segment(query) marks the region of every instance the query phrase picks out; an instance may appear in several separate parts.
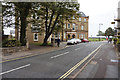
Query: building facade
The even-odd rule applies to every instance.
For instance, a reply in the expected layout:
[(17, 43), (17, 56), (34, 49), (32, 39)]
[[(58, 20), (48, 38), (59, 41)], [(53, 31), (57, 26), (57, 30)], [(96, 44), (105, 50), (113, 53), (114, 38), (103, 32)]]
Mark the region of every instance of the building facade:
[[(63, 27), (63, 30), (59, 32), (56, 34), (55, 33), (50, 36), (48, 40), (48, 42), (51, 42), (51, 38), (57, 39), (58, 38), (59, 38), (64, 41), (68, 41), (66, 40), (73, 38), (84, 39), (88, 39), (88, 25), (89, 17), (87, 16), (82, 12), (77, 12), (80, 14), (79, 18), (75, 18), (74, 16), (71, 22), (67, 21), (65, 21), (65, 23)], [(34, 25), (29, 23), (26, 30), (26, 37), (28, 42), (29, 40), (29, 43), (43, 43), (45, 35), (45, 32), (41, 32), (40, 29), (40, 27)], [(17, 32), (16, 35), (18, 34)]]
[(66, 40), (73, 38), (84, 39), (88, 39), (88, 25), (89, 17), (84, 14), (83, 12), (79, 12), (80, 15), (81, 13), (80, 17), (75, 19), (74, 16), (72, 22), (66, 21), (64, 25), (63, 36), (64, 36), (63, 39), (64, 41), (68, 41)]
[(117, 21), (117, 29), (116, 27), (117, 31), (117, 35), (116, 35), (119, 39), (120, 37), (120, 2), (119, 0), (118, 7), (118, 18), (114, 20)]

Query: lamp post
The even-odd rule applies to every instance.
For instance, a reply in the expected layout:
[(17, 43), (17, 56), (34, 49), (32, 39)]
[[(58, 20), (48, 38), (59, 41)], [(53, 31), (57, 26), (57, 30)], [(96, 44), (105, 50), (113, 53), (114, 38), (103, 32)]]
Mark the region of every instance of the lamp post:
[(115, 22), (111, 22), (111, 24), (114, 24), (114, 34), (115, 32), (114, 36), (115, 38), (116, 33)]
[(100, 23), (99, 26), (99, 42), (100, 40), (100, 26), (104, 24)]

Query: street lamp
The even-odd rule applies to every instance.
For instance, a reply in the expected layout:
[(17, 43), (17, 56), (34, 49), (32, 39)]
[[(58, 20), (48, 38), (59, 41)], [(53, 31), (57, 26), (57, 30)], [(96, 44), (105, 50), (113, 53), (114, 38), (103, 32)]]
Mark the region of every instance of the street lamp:
[(111, 22), (111, 24), (114, 24), (114, 34), (115, 32), (114, 36), (115, 38), (116, 33), (115, 22)]
[(99, 42), (100, 40), (100, 26), (104, 24), (100, 23), (99, 26)]

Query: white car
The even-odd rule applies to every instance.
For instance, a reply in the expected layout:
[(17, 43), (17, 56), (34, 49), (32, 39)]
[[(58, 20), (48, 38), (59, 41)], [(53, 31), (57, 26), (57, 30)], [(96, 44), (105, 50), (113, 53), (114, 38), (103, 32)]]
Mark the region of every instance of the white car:
[(75, 40), (73, 39), (71, 39), (67, 41), (67, 44), (75, 44)]
[(75, 39), (77, 43), (80, 43), (82, 41), (79, 39)]
[(81, 40), (79, 39), (74, 38), (72, 39), (67, 41), (67, 44), (76, 44), (81, 42)]

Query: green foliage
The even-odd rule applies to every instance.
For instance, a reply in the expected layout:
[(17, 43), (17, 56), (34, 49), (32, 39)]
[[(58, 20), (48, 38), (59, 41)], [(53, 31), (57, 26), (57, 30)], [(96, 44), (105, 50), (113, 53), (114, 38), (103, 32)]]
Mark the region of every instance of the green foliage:
[[(92, 41), (99, 41), (99, 38), (90, 38), (87, 40)], [(100, 42), (101, 41), (107, 40), (104, 38), (100, 38)]]
[[(45, 45), (47, 44), (47, 40), (50, 36), (52, 33), (57, 32), (61, 30), (63, 25), (64, 25), (64, 21), (67, 20), (73, 19), (72, 18), (75, 14), (76, 16), (76, 13), (79, 9), (79, 4), (75, 2), (48, 2), (50, 3), (46, 2), (40, 2), (42, 3), (37, 3), (35, 8), (33, 14), (34, 19), (32, 19), (36, 22), (33, 24), (40, 23), (41, 27), (42, 26), (41, 28), (45, 29), (45, 34), (46, 34), (44, 39), (44, 43)], [(40, 18), (38, 19), (36, 19), (36, 16)]]
[(10, 40), (7, 39), (2, 42), (2, 47), (10, 47), (21, 46), (21, 45), (20, 41), (14, 40), (10, 39), (12, 40)]
[(110, 26), (105, 32), (105, 36), (114, 36), (114, 31)]
[(97, 37), (98, 36), (105, 36), (105, 33), (101, 31), (98, 31)]
[(117, 39), (117, 44), (120, 44), (120, 39)]

